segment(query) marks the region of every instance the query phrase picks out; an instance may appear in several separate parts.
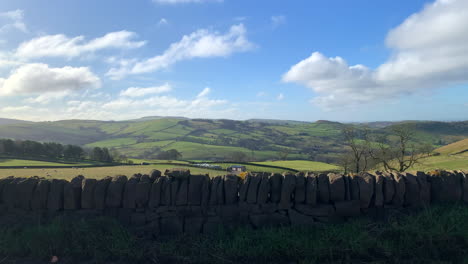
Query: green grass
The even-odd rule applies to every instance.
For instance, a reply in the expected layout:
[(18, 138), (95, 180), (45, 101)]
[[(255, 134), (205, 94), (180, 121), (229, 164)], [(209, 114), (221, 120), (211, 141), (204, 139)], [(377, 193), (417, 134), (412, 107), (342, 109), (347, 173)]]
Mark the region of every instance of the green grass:
[(226, 174), (225, 172), (221, 171), (177, 165), (147, 165), (141, 166), (135, 165), (137, 166), (121, 166), (103, 167), (81, 168), (52, 168), (36, 169), (32, 168), (8, 169), (0, 169), (0, 178), (3, 177), (13, 176), (18, 177), (27, 177), (38, 176), (48, 178), (66, 179), (69, 180), (78, 175), (82, 175), (88, 178), (102, 178), (108, 176), (125, 175), (129, 177), (137, 173), (149, 174), (154, 168), (163, 172), (167, 169), (176, 168), (190, 169), (191, 174), (207, 174), (212, 177)]
[[(288, 170), (283, 169), (271, 168), (259, 166), (252, 165), (248, 165), (242, 164), (242, 166), (245, 166), (247, 171), (250, 172), (260, 172), (275, 173), (279, 173), (288, 172)], [(229, 167), (233, 165), (240, 165), (237, 163), (220, 163), (218, 164), (214, 163), (211, 165), (218, 165), (222, 167), (222, 168), (226, 170)]]
[(337, 166), (321, 162), (310, 161), (302, 160), (285, 160), (283, 161), (277, 161), (259, 162), (255, 162), (253, 163), (274, 166), (278, 166), (283, 167), (290, 168), (301, 171), (312, 171), (314, 172), (325, 171), (340, 170), (341, 168)]
[(115, 147), (119, 147), (127, 145), (133, 145), (137, 143), (137, 140), (134, 138), (119, 138), (115, 139), (112, 139), (99, 141), (85, 145), (85, 147), (91, 148), (94, 147), (105, 147), (110, 148)]
[(447, 155), (433, 156), (425, 158), (419, 161), (419, 163), (414, 166), (411, 170), (420, 170), (424, 171), (437, 170), (468, 170), (468, 153), (462, 153), (464, 154), (452, 155)]
[(93, 165), (90, 163), (69, 163), (51, 162), (43, 161), (31, 160), (11, 159), (4, 159), (0, 158), (0, 167), (19, 166), (26, 166), (24, 167), (31, 166), (71, 166), (69, 167), (78, 166), (82, 166)]
[(468, 151), (468, 139), (463, 139), (465, 140), (458, 141), (448, 145), (442, 147), (435, 150), (433, 151), (435, 152), (448, 155), (453, 154), (461, 153), (465, 151)]

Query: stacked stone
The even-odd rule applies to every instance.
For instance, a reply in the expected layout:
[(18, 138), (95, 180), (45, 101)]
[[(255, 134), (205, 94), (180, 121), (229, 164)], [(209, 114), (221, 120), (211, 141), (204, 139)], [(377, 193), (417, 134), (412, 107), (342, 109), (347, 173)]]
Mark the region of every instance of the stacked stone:
[(302, 226), (315, 224), (317, 222), (339, 222), (363, 214), (382, 216), (387, 210), (403, 208), (422, 208), (438, 202), (468, 202), (468, 177), (463, 171), (442, 171), (407, 173), (391, 173), (381, 172), (344, 175), (335, 173), (323, 174), (305, 173), (289, 174), (248, 174), (244, 180), (234, 175), (219, 176), (211, 178), (206, 175), (191, 175), (189, 170), (168, 170), (163, 174), (155, 169), (150, 175), (136, 174), (129, 178), (125, 176), (106, 177), (98, 180), (77, 176), (70, 181), (55, 179), (9, 177), (0, 179), (0, 210), (5, 211), (17, 210), (39, 212), (43, 211), (55, 214), (61, 212), (91, 212), (97, 215), (108, 215), (118, 218), (121, 222), (146, 234), (157, 235), (170, 235), (184, 233), (214, 232), (221, 226), (230, 227), (239, 225), (257, 228), (286, 225)]

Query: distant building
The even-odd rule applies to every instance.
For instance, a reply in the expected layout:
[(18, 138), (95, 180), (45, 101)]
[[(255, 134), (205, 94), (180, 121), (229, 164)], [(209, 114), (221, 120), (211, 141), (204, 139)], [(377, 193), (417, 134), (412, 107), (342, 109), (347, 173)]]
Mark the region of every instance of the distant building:
[(247, 170), (246, 167), (247, 166), (237, 165), (233, 165), (227, 168), (227, 170), (228, 172), (237, 173), (245, 172)]

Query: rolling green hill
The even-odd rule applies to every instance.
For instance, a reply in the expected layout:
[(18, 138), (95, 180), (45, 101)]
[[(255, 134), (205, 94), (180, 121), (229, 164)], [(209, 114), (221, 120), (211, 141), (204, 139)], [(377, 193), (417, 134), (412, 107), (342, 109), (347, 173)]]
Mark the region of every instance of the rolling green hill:
[[(232, 160), (234, 156), (243, 153), (245, 159), (259, 161), (280, 159), (299, 160), (311, 160), (329, 163), (334, 163), (343, 151), (343, 142), (341, 131), (345, 124), (327, 121), (307, 122), (263, 120), (251, 120), (245, 121), (172, 118), (153, 117), (124, 121), (69, 120), (50, 122), (0, 123), (0, 138), (27, 139), (45, 142), (52, 141), (67, 144), (76, 144), (91, 148), (95, 146), (113, 148), (130, 157), (137, 158), (154, 159), (154, 155), (164, 150), (175, 149), (182, 153), (183, 159), (204, 160)], [(418, 143), (423, 143), (438, 147), (464, 139), (468, 137), (468, 122), (432, 122), (409, 121), (395, 123), (385, 122), (385, 126), (371, 126), (372, 133), (385, 134), (396, 126), (406, 126), (414, 129)], [(351, 124), (359, 129), (368, 125), (364, 124)]]
[(439, 148), (434, 151), (435, 152), (442, 154), (451, 155), (462, 154), (460, 153), (468, 152), (468, 137), (467, 139), (461, 140), (445, 146)]

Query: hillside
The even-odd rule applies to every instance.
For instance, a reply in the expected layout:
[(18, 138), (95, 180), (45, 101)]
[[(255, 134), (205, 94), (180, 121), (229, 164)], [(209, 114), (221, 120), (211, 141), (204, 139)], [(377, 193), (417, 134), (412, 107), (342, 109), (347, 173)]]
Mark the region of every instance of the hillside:
[(439, 148), (434, 151), (435, 152), (442, 154), (451, 155), (462, 154), (460, 153), (468, 152), (468, 137), (467, 139), (461, 140), (445, 146)]
[[(343, 141), (341, 131), (346, 124), (328, 121), (318, 121), (312, 123), (280, 120), (276, 122), (272, 120), (250, 120), (246, 121), (172, 118), (151, 117), (147, 118), (125, 121), (69, 120), (50, 122), (35, 122), (0, 124), (0, 138), (27, 139), (39, 141), (52, 141), (67, 144), (76, 144), (91, 148), (96, 146), (114, 148), (130, 157), (139, 158), (150, 158), (162, 150), (176, 149), (182, 153), (183, 159), (204, 160), (231, 160), (236, 153), (243, 153), (246, 159), (259, 161), (281, 159), (290, 159), (311, 160), (332, 163), (337, 162), (337, 158), (343, 151)], [(378, 134), (387, 134), (393, 126), (407, 126), (413, 128), (416, 133), (417, 143), (426, 143), (438, 147), (464, 139), (468, 137), (468, 122), (407, 122), (391, 124), (385, 128), (371, 127), (372, 132)], [(364, 124), (352, 124), (359, 129), (368, 126)]]
[(18, 124), (23, 123), (31, 123), (28, 121), (19, 120), (15, 119), (1, 118), (0, 118), (0, 125)]

